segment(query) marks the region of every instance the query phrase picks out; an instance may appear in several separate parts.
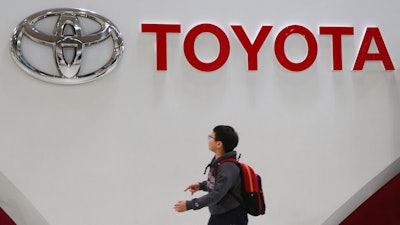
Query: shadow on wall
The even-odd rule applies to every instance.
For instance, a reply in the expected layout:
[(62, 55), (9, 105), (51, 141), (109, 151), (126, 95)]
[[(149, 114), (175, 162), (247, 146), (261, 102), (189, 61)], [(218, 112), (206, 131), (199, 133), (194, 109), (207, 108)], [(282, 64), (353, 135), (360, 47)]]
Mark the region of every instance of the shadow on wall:
[(392, 225), (399, 225), (400, 223), (400, 158), (399, 158), (369, 182), (359, 191), (322, 224), (323, 225), (338, 225), (336, 224), (345, 225), (375, 225), (379, 224)]
[(3, 225), (49, 225), (47, 221), (43, 217), (24, 195), (0, 172), (0, 224)]

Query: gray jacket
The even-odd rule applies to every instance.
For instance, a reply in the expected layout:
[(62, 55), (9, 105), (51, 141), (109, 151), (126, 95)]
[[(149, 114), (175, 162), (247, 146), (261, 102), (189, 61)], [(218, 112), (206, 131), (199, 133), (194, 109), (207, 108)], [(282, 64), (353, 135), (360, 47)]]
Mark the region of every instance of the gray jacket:
[[(186, 202), (187, 209), (197, 210), (206, 206), (208, 206), (210, 213), (213, 215), (221, 214), (229, 211), (239, 206), (240, 204), (239, 200), (233, 196), (240, 196), (241, 184), (240, 174), (240, 170), (238, 166), (234, 163), (230, 162), (226, 162), (222, 164), (218, 164), (221, 160), (227, 158), (236, 158), (236, 152), (232, 151), (225, 154), (216, 160), (215, 161), (215, 156), (209, 165), (210, 169), (208, 175), (208, 179), (205, 181), (199, 182), (200, 186), (200, 190), (207, 191), (208, 193), (202, 197), (196, 198)], [(214, 171), (217, 165), (218, 165), (217, 173), (215, 178)]]

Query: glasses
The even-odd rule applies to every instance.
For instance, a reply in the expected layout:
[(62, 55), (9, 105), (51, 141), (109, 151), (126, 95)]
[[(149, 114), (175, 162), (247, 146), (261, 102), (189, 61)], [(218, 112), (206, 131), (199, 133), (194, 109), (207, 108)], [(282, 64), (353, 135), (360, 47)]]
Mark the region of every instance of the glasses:
[(208, 139), (212, 138), (212, 139), (216, 140), (216, 138), (211, 135), (208, 135)]

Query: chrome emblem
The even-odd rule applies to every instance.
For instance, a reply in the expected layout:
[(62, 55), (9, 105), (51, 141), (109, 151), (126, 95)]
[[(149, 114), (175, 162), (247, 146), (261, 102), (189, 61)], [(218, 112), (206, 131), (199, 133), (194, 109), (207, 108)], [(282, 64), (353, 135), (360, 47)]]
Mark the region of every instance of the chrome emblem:
[(106, 18), (93, 12), (81, 9), (58, 8), (41, 11), (30, 16), (23, 20), (15, 29), (12, 36), (10, 46), (10, 51), (13, 59), (22, 69), (32, 76), (41, 80), (53, 83), (62, 84), (76, 84), (88, 82), (103, 76), (113, 69), (120, 60), (124, 49), (122, 36), (116, 26)]

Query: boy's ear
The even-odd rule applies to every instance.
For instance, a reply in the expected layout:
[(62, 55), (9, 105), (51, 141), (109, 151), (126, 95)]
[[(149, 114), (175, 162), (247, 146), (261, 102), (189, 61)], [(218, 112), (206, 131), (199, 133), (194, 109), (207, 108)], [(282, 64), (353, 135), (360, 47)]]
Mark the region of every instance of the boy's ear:
[(217, 143), (217, 147), (222, 148), (223, 148), (223, 144), (222, 141), (217, 141), (216, 145)]

